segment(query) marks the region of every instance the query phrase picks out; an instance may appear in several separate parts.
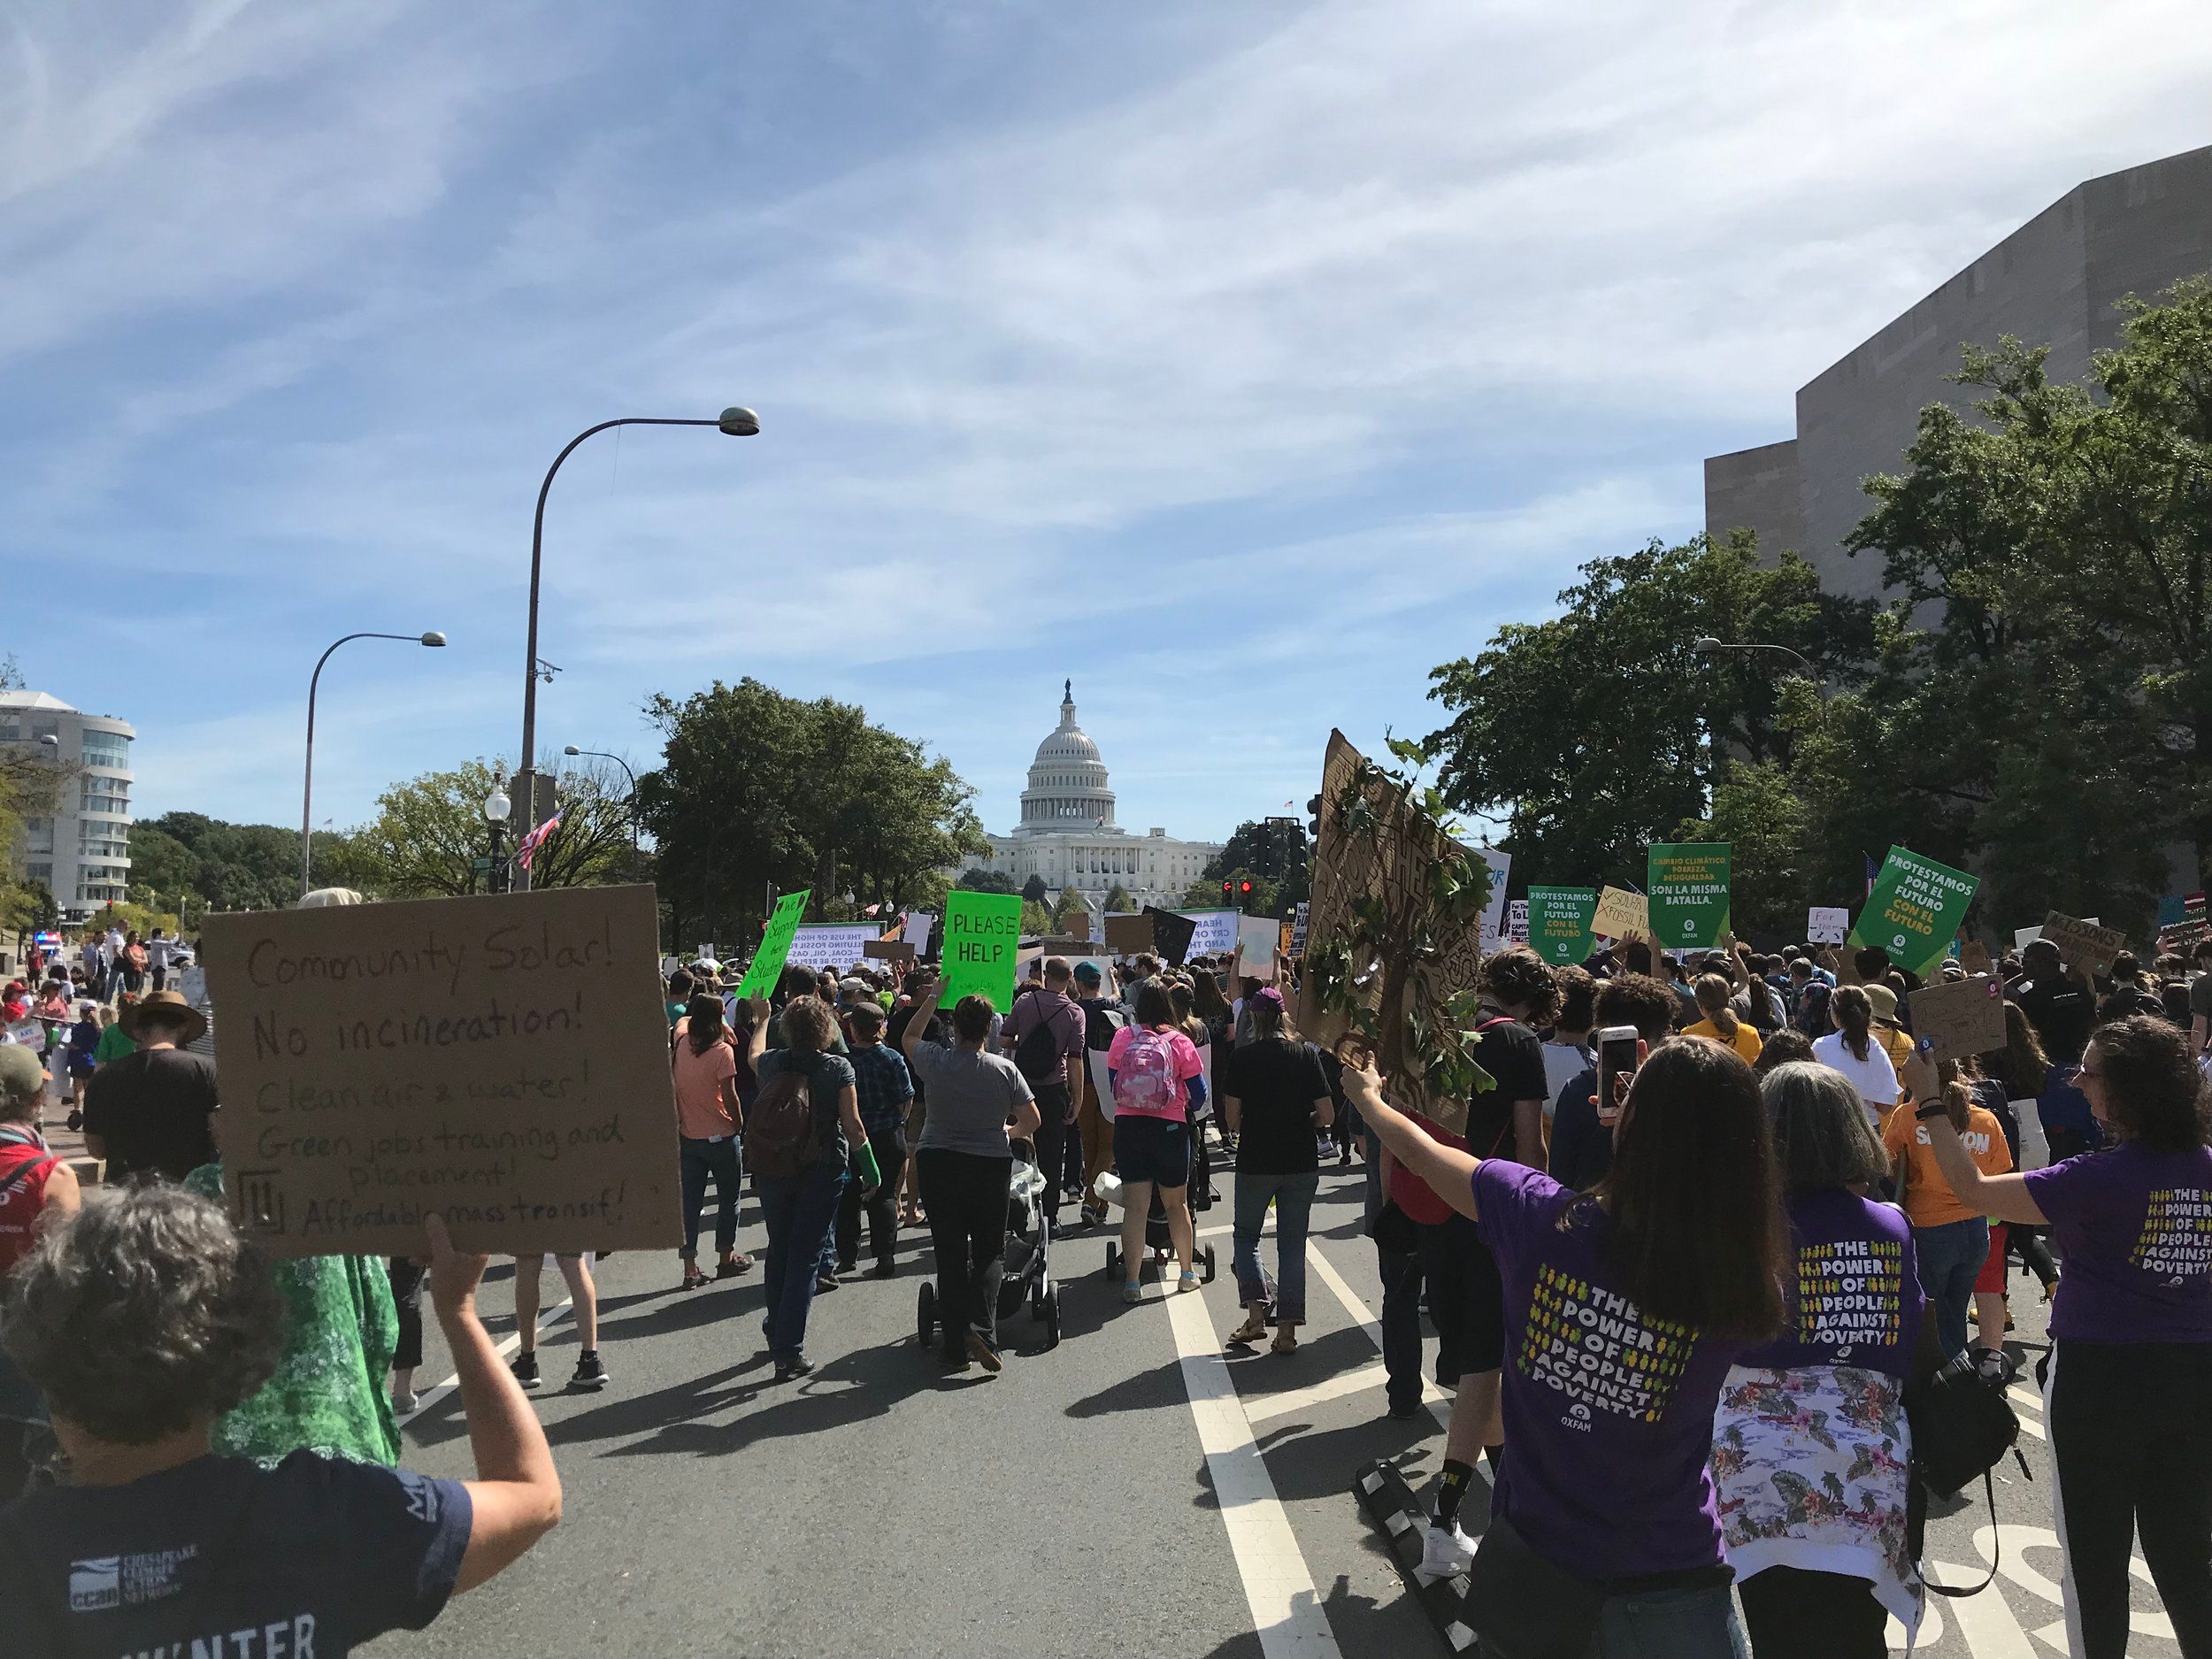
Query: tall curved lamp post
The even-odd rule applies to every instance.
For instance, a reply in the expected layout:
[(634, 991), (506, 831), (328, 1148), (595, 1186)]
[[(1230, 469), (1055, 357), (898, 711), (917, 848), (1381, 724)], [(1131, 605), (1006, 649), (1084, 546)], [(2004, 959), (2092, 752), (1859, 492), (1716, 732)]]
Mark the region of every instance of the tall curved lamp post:
[(448, 641), (444, 633), (434, 630), (416, 635), (367, 632), (350, 634), (333, 642), (319, 659), (311, 676), (308, 703), (303, 779), (301, 893), (303, 897), (311, 888), (311, 797), (316, 701), (320, 672), (332, 654), (342, 645), (357, 639), (379, 639), (413, 642), (426, 648), (444, 648)]
[[(579, 434), (560, 451), (547, 472), (537, 499), (534, 525), (526, 646), (526, 682), (519, 769), (516, 777), (518, 800), (523, 817), (521, 831), (526, 835), (539, 825), (534, 756), (536, 695), (539, 678), (538, 637), (543, 521), (547, 499), (553, 481), (563, 463), (584, 442), (599, 432), (631, 425), (711, 427), (731, 436), (756, 436), (760, 430), (757, 416), (749, 409), (732, 405), (715, 419), (625, 418), (602, 422)], [(529, 872), (518, 866), (516, 887), (528, 891)]]
[(641, 839), (637, 795), (637, 780), (634, 769), (619, 757), (605, 751), (587, 750), (572, 744), (565, 747), (564, 753), (568, 757), (586, 757), (609, 759), (622, 768), (629, 783), (628, 815), (631, 818), (633, 833), (633, 860), (631, 873), (633, 879), (636, 879), (641, 861)]
[(1701, 637), (1694, 641), (1694, 649), (1702, 655), (1726, 651), (1779, 653), (1793, 659), (1807, 677), (1817, 682), (1817, 677), (1813, 664), (1805, 656), (1791, 648), (1776, 644), (1727, 642), (1710, 637)]

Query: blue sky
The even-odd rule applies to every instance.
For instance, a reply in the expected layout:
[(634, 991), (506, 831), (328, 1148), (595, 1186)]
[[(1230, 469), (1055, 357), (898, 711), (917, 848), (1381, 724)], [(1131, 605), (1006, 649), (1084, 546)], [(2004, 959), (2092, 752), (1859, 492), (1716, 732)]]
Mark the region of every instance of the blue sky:
[(564, 470), (549, 511), (540, 739), (653, 757), (643, 700), (751, 673), (791, 694), (843, 697), (950, 757), (1002, 831), (1067, 674), (1112, 771), (1124, 826), (1209, 837), (1310, 794), (1332, 723), (1365, 744), (1440, 724), (1426, 671), (1548, 610), (1580, 561), (1700, 527), (1703, 456), (1788, 435), (1793, 388), (2079, 179), (2204, 142), (2212, 46), (2197, 0), (2047, 5), (1440, 0), (1224, 6), (660, 0), (642, 6), (40, 0), (0, 7), (0, 544), (14, 580), (6, 637), (35, 687), (136, 723), (139, 810), (296, 818), (305, 680), (322, 645), (353, 628), (448, 632), (444, 653), (365, 641), (333, 659), (319, 706), (317, 820), (359, 821), (388, 780), (517, 747), (530, 509), (543, 466), (576, 430), (612, 415), (760, 411), (761, 437), (646, 430), (595, 438)]

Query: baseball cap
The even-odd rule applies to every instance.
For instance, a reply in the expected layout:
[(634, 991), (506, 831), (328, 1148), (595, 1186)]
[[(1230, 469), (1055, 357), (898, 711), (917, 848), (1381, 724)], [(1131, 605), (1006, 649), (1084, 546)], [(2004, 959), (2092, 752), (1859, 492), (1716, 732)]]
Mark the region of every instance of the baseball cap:
[(1102, 984), (1102, 975), (1096, 964), (1087, 959), (1077, 961), (1072, 969), (1072, 976), (1075, 979), (1090, 984)]

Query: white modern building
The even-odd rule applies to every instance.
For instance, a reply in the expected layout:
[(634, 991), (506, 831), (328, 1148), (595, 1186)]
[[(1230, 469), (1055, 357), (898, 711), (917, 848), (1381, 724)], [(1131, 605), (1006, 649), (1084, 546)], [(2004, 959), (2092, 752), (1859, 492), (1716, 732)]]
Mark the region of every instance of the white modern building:
[(1071, 682), (1065, 683), (1058, 726), (1038, 746), (1021, 800), (1021, 822), (1010, 835), (990, 837), (994, 856), (980, 865), (1025, 883), (1034, 874), (1054, 893), (1072, 886), (1097, 910), (1108, 892), (1118, 884), (1137, 904), (1181, 905), (1187, 885), (1200, 878), (1222, 845), (1176, 840), (1156, 826), (1142, 836), (1123, 830), (1115, 822), (1116, 800), (1099, 749), (1078, 725)]
[(135, 730), (119, 718), (86, 714), (43, 692), (0, 690), (0, 744), (50, 762), (64, 772), (63, 790), (52, 815), (26, 818), (22, 840), (12, 854), (25, 880), (43, 882), (50, 890), (65, 921), (81, 921), (107, 902), (126, 900), (129, 874), (128, 838), (132, 818), (130, 753)]

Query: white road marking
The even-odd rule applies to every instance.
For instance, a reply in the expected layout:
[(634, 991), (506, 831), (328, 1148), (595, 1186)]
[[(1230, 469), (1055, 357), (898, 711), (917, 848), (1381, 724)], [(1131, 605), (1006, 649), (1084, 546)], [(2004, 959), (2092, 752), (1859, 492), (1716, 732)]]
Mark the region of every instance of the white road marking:
[(1256, 1422), (1296, 1413), (1333, 1400), (1342, 1398), (1385, 1386), (1387, 1371), (1379, 1362), (1355, 1371), (1337, 1373), (1307, 1386), (1247, 1398), (1244, 1402), (1247, 1417)]
[(2017, 1384), (2008, 1386), (2007, 1393), (2016, 1404), (2040, 1414), (2044, 1404), (2040, 1396), (2031, 1389)]
[(1341, 1659), (1336, 1640), (1223, 1356), (1216, 1328), (1200, 1294), (1169, 1294), (1164, 1299), (1194, 1422), (1255, 1628), (1266, 1659)]
[[(1947, 1599), (1949, 1610), (1973, 1659), (2032, 1659), (2034, 1652), (2024, 1630), (1994, 1584), (1978, 1595)], [(1931, 1561), (1937, 1581), (1960, 1587), (1978, 1582), (1986, 1568), (1976, 1571), (1939, 1561)]]
[[(416, 1417), (427, 1411), (457, 1389), (459, 1379), (457, 1371), (434, 1387), (419, 1394), (416, 1409), (396, 1418), (396, 1425), (403, 1429)], [(572, 1304), (567, 1298), (540, 1311), (535, 1328), (541, 1337), (572, 1310)], [(518, 1331), (495, 1346), (495, 1354), (503, 1358), (518, 1349), (521, 1333)]]
[[(1382, 1345), (1379, 1316), (1371, 1310), (1325, 1256), (1316, 1242), (1309, 1240), (1308, 1258), (1310, 1270), (1327, 1286), (1354, 1322), (1366, 1331), (1379, 1352)], [(1424, 1375), (1424, 1398), (1440, 1429), (1448, 1426), (1452, 1396)]]

